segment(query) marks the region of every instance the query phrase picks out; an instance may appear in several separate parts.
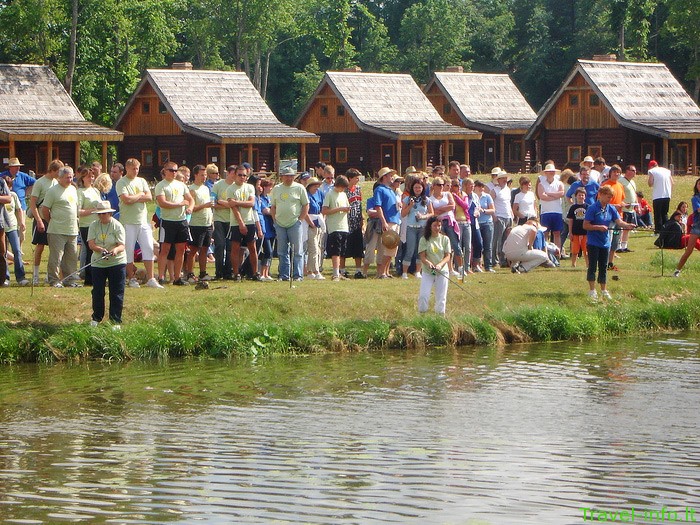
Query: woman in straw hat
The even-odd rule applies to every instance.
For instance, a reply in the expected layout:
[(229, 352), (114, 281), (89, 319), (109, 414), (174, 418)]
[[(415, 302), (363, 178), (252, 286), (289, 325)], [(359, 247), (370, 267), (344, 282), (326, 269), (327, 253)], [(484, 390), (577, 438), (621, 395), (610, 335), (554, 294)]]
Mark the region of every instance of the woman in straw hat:
[(98, 203), (93, 213), (99, 218), (89, 226), (87, 239), (92, 255), (91, 259), (93, 284), (92, 295), (92, 316), (91, 325), (96, 326), (102, 321), (105, 311), (105, 285), (109, 280), (109, 318), (116, 328), (121, 325), (126, 277), (125, 230), (123, 226), (111, 216), (115, 210), (111, 208), (108, 201)]

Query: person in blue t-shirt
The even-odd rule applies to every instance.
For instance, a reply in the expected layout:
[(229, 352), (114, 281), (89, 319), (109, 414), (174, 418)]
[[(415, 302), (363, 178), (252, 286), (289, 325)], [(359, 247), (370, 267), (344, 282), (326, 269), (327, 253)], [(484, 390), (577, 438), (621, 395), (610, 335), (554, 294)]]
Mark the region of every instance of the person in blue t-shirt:
[(580, 174), (581, 179), (573, 183), (566, 192), (566, 196), (572, 204), (574, 202), (573, 198), (577, 189), (582, 186), (586, 191), (586, 195), (585, 204), (590, 207), (595, 203), (600, 185), (596, 182), (590, 179), (590, 174), (589, 170), (582, 166)]
[(32, 187), (37, 179), (24, 172), (20, 171), (20, 167), (24, 165), (19, 162), (18, 158), (14, 157), (9, 159), (6, 171), (0, 173), (0, 177), (4, 178), (9, 177), (12, 181), (13, 191), (18, 195), (22, 210), (26, 212), (27, 208), (26, 199), (26, 189)]
[(589, 298), (594, 301), (598, 300), (598, 295), (595, 289), (596, 273), (596, 267), (598, 271), (598, 280), (602, 297), (608, 300), (612, 298), (606, 288), (607, 276), (607, 265), (611, 240), (608, 232), (611, 224), (615, 224), (618, 228), (634, 228), (634, 225), (624, 222), (614, 206), (609, 204), (614, 192), (610, 186), (602, 186), (598, 193), (598, 200), (586, 210), (583, 226), (587, 233), (587, 245), (589, 262), (587, 274), (587, 279), (589, 286)]
[[(385, 167), (378, 171), (378, 180), (379, 184), (374, 192), (374, 197), (375, 209), (381, 225), (382, 232), (386, 232), (392, 230), (399, 233), (401, 219), (400, 216), (400, 206), (397, 194), (391, 186), (393, 177), (397, 171), (387, 167)], [(395, 257), (398, 251), (398, 246), (389, 249), (380, 242), (377, 257), (377, 278), (389, 278), (389, 267), (391, 259)]]

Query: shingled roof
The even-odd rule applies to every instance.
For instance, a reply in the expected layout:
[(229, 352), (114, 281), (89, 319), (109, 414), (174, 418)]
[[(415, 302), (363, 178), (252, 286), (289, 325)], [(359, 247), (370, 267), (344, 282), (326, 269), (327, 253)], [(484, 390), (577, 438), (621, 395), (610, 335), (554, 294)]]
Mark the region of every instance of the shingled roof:
[(169, 112), (183, 131), (220, 143), (304, 143), (319, 142), (316, 135), (283, 124), (277, 119), (244, 72), (236, 72), (201, 70), (163, 70), (149, 69), (115, 124), (117, 128), (135, 101), (136, 97), (146, 83), (151, 85)]
[(410, 140), (475, 139), (481, 138), (479, 132), (446, 123), (409, 74), (370, 73), (358, 72), (327, 72), (314, 95), (297, 120), (296, 126), (310, 108), (314, 98), (327, 84), (344, 105), (358, 127), (363, 130), (393, 139)]
[(540, 110), (537, 118), (526, 138), (531, 138), (550, 110), (576, 75), (580, 73), (621, 126), (664, 138), (700, 138), (700, 109), (663, 63), (636, 63), (608, 61), (578, 60), (572, 71), (560, 87), (548, 100)]
[(459, 115), (466, 126), (483, 132), (502, 133), (525, 133), (536, 119), (536, 114), (507, 74), (448, 72), (436, 72), (424, 89), (426, 93), (436, 84)]
[(0, 140), (37, 141), (73, 141), (84, 140), (107, 141), (120, 141), (124, 137), (121, 132), (86, 121), (72, 99), (51, 69), (47, 66), (19, 64), (0, 64)]

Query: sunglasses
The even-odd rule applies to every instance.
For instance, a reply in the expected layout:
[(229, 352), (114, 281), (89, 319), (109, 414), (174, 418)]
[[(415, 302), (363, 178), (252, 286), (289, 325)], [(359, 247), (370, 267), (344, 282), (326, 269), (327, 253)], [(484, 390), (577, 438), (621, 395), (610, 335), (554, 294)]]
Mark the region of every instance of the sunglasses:
[(168, 168), (164, 170), (167, 171), (172, 172), (176, 172), (179, 170), (175, 168)]

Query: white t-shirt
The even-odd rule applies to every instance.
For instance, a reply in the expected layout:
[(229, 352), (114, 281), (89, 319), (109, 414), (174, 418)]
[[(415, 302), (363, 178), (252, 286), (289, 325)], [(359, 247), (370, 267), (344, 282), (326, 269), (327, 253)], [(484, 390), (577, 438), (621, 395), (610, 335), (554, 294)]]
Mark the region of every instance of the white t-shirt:
[[(561, 199), (547, 201), (540, 199), (540, 210), (542, 214), (547, 213), (562, 213), (562, 208)], [(563, 191), (564, 187), (562, 181), (555, 179), (550, 183), (548, 182), (546, 177), (540, 177), (539, 181), (542, 188), (545, 193), (554, 193)]]
[(535, 207), (535, 196), (534, 192), (530, 191), (525, 192), (521, 191), (515, 196), (514, 203), (518, 205), (519, 217), (523, 217), (525, 218), (532, 217), (536, 217), (537, 213)]
[(503, 218), (513, 218), (510, 197), (511, 199), (511, 189), (506, 185), (502, 188), (496, 185), (494, 192), (494, 198), (495, 216)]
[(652, 200), (671, 197), (672, 188), (671, 184), (672, 176), (671, 171), (660, 166), (656, 166), (648, 171), (649, 175), (653, 176), (652, 196)]

